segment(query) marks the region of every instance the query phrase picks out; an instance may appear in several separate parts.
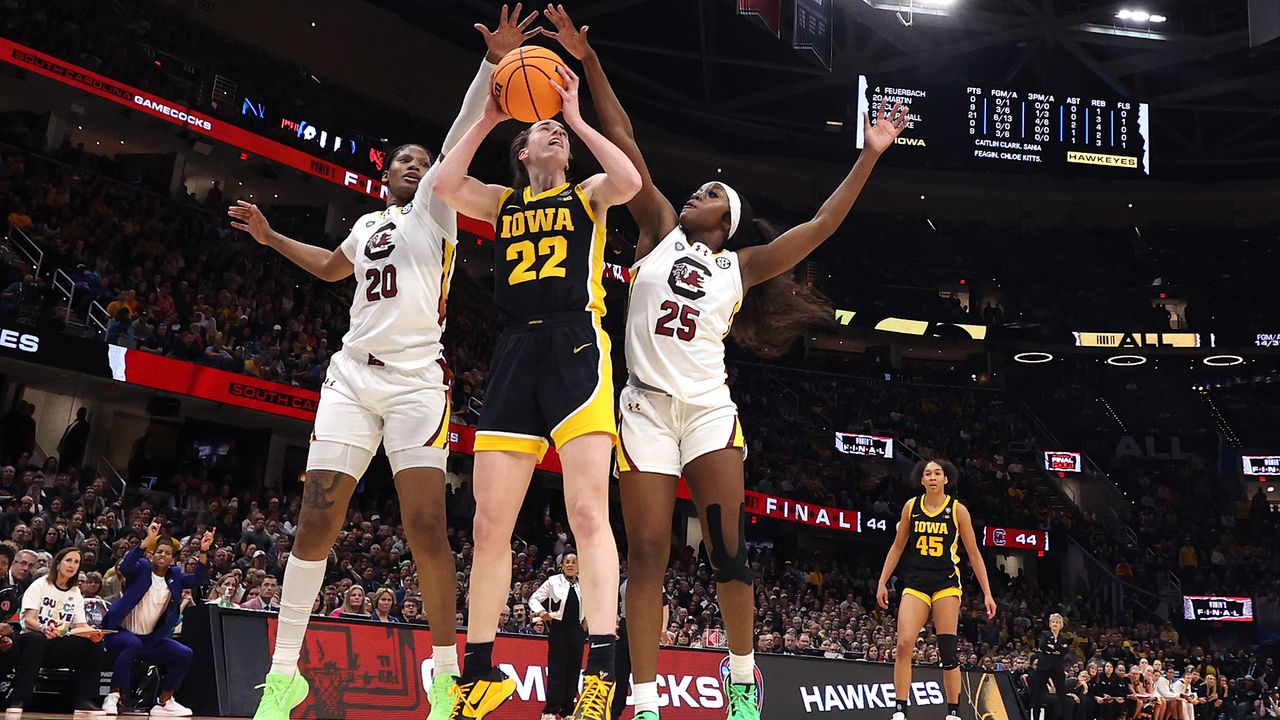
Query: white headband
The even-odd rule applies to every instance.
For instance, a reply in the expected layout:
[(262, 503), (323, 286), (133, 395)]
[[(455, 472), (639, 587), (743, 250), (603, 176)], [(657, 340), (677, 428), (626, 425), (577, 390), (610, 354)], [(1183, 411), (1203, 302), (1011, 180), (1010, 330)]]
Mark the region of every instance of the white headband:
[(725, 183), (717, 180), (714, 184), (719, 185), (723, 190), (727, 196), (730, 207), (730, 226), (728, 238), (732, 238), (738, 228), (741, 219), (742, 211), (742, 203), (739, 194), (731, 187)]

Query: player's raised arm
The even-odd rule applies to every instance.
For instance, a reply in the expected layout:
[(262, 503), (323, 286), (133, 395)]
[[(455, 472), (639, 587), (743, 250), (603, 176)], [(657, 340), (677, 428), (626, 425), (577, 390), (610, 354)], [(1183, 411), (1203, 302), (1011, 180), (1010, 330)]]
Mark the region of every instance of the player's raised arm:
[(622, 150), (632, 162), (642, 178), (642, 187), (627, 204), (640, 229), (635, 259), (639, 260), (649, 253), (656, 243), (676, 226), (678, 217), (674, 207), (657, 189), (635, 139), (632, 123), (613, 90), (599, 59), (587, 38), (589, 26), (577, 28), (562, 6), (549, 6), (544, 13), (557, 29), (545, 33), (556, 38), (566, 51), (582, 62), (595, 109), (600, 119), (602, 134)]
[(449, 130), (442, 145), (442, 154), (447, 154), (453, 149), (466, 131), (483, 115), (486, 97), (490, 92), (493, 73), (498, 63), (510, 52), (522, 45), (525, 41), (542, 33), (542, 27), (528, 28), (540, 13), (536, 10), (520, 21), (520, 15), (523, 8), (522, 3), (517, 3), (513, 12), (508, 13), (508, 6), (504, 4), (501, 10), (497, 27), (492, 30), (482, 23), (477, 23), (473, 26), (482, 35), (487, 47), (487, 53), (476, 75), (468, 88), (459, 113)]
[(834, 233), (845, 219), (866, 183), (880, 156), (902, 132), (908, 122), (910, 109), (899, 103), (890, 110), (886, 99), (881, 107), (876, 124), (872, 125), (868, 116), (863, 117), (866, 139), (865, 146), (857, 161), (844, 180), (823, 204), (812, 219), (783, 233), (769, 244), (745, 249), (739, 252), (744, 284), (749, 287), (766, 281), (794, 267)]
[(557, 70), (565, 82), (565, 88), (556, 83), (549, 84), (562, 98), (562, 114), (566, 125), (578, 135), (600, 164), (604, 171), (582, 182), (583, 190), (595, 208), (602, 209), (625, 203), (632, 199), (641, 188), (642, 179), (634, 164), (620, 148), (585, 122), (580, 113), (578, 76), (566, 67), (557, 65)]
[(493, 224), (497, 219), (499, 210), (498, 205), (506, 188), (502, 186), (485, 184), (467, 174), (470, 163), (483, 140), (499, 124), (509, 117), (501, 111), (491, 93), (487, 97), (484, 114), (466, 132), (452, 151), (437, 164), (431, 183), (432, 192), (458, 211), (468, 216)]
[(240, 200), (227, 211), (232, 220), (231, 227), (248, 233), (260, 244), (272, 248), (303, 269), (320, 279), (331, 282), (341, 280), (351, 275), (354, 267), (352, 262), (340, 249), (330, 250), (291, 239), (273, 230), (263, 214), (256, 205)]

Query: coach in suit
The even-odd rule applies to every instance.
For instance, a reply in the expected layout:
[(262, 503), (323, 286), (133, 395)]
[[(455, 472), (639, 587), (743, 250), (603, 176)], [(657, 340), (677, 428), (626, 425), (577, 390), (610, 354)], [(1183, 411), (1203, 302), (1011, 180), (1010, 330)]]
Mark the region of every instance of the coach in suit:
[[(205, 583), (209, 568), (207, 553), (214, 539), (213, 531), (206, 532), (200, 544), (199, 561), (194, 573), (183, 573), (175, 563), (175, 554), (180, 544), (170, 538), (161, 538), (159, 521), (149, 525), (147, 538), (137, 547), (129, 551), (119, 564), (119, 571), (127, 581), (122, 597), (111, 606), (104, 623), (106, 629), (119, 631), (105, 640), (108, 650), (115, 655), (110, 693), (103, 704), (109, 713), (118, 707), (120, 695), (131, 690), (132, 663), (138, 659), (154, 662), (162, 671), (164, 678), (159, 695), (160, 705), (152, 711), (151, 715), (189, 716), (192, 712), (178, 703), (172, 696), (185, 677), (193, 658), (193, 650), (169, 637), (181, 618), (180, 605), (184, 588), (195, 590)], [(149, 562), (144, 555), (148, 552), (153, 553)]]

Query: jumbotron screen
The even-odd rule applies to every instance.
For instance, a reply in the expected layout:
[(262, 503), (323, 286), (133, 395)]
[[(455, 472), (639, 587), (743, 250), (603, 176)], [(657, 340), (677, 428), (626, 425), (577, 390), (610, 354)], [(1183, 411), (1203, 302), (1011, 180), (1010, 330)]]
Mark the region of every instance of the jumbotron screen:
[[(858, 112), (867, 112), (874, 119), (882, 100), (910, 105), (910, 124), (891, 155), (892, 162), (950, 169), (1029, 169), (1059, 173), (1090, 168), (1128, 175), (1150, 174), (1150, 114), (1148, 104), (1128, 100), (1055, 92), (1036, 92), (975, 85), (966, 87), (920, 83), (898, 83), (891, 79), (859, 77)], [(863, 124), (857, 119), (857, 147), (864, 147)]]
[(1184, 596), (1184, 620), (1195, 620), (1247, 622), (1254, 620), (1253, 603), (1252, 598), (1246, 597), (1211, 596)]

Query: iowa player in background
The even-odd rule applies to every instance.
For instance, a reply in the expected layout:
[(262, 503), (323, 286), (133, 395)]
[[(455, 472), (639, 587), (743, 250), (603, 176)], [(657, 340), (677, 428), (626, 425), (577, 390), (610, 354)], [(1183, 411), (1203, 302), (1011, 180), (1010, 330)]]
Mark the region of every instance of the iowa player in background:
[[(432, 633), (435, 678), (428, 695), (432, 720), (446, 719), (459, 666), (454, 622), (456, 594), (454, 559), (445, 534), (444, 471), (447, 455), (450, 374), (445, 365), (441, 339), (457, 241), (456, 212), (429, 190), (439, 167), (423, 145), (409, 144), (390, 152), (382, 179), (390, 191), (386, 209), (359, 217), (341, 247), (332, 251), (293, 240), (273, 231), (257, 207), (242, 201), (229, 210), (233, 226), (325, 281), (336, 282), (354, 275), (358, 284), (350, 311), (350, 325), (341, 350), (333, 356), (322, 391), (309, 451), (298, 532), (284, 576), (276, 644), (255, 720), (284, 720), (308, 695), (308, 684), (297, 668), (313, 602), (325, 576), (326, 559), (342, 525), (353, 490), (382, 443), (394, 475), (403, 524), (416, 563)], [(520, 4), (511, 15), (504, 5), (496, 32), (477, 24), (489, 46), (486, 60), (468, 88), (463, 107), (443, 143), (445, 154), (481, 115), (495, 63), (539, 30), (526, 30), (537, 12), (519, 22)]]
[[(568, 518), (578, 543), (585, 610), (590, 633), (586, 680), (572, 719), (608, 720), (615, 685), (612, 673), (619, 573), (617, 551), (609, 519), (608, 483), (616, 427), (608, 336), (601, 327), (604, 304), (603, 273), (606, 210), (631, 199), (640, 188), (640, 175), (626, 155), (583, 121), (578, 104), (578, 78), (566, 68), (558, 67), (566, 87), (560, 89), (565, 124), (547, 119), (521, 132), (510, 148), (516, 188), (485, 184), (466, 175), (468, 165), (484, 137), (506, 118), (491, 95), (483, 118), (472, 127), (441, 165), (434, 191), (462, 213), (495, 224), (495, 301), (506, 325), (493, 355), (486, 397), (476, 434), (474, 554), (466, 653), (452, 718), (481, 718), (494, 710), (515, 691), (515, 682), (493, 667), (492, 650), (500, 613), (511, 585), (510, 537), (535, 466), (553, 441), (561, 458)], [(566, 126), (578, 135), (605, 171), (575, 185), (567, 179), (571, 143)]]
[[(678, 479), (683, 474), (693, 491), (727, 627), (730, 653), (728, 717), (732, 720), (756, 720), (760, 717), (754, 658), (754, 579), (746, 551), (744, 512), (744, 437), (726, 381), (725, 338), (732, 333), (738, 345), (766, 358), (784, 353), (809, 324), (830, 323), (834, 311), (826, 301), (794, 280), (793, 268), (835, 232), (848, 215), (880, 156), (906, 128), (908, 109), (883, 107), (874, 127), (867, 118), (867, 149), (811, 220), (780, 234), (753, 219), (750, 207), (726, 182), (708, 182), (678, 210), (655, 188), (627, 117), (585, 35), (560, 7), (548, 6), (543, 13), (556, 27), (548, 32), (581, 61), (606, 135), (632, 159), (644, 180), (642, 190), (627, 204), (639, 227), (626, 328), (626, 355), (630, 378), (620, 397), (620, 486), (629, 547), (626, 633), (630, 642), (636, 720), (657, 720), (659, 713), (657, 682), (663, 579), (671, 547), (671, 527)], [(615, 716), (625, 707), (625, 691), (619, 690), (614, 705)]]
[(897, 622), (897, 645), (894, 674), (895, 695), (898, 699), (892, 720), (905, 720), (910, 696), (913, 657), (919, 633), (932, 615), (938, 642), (949, 720), (959, 720), (958, 712), (961, 683), (956, 635), (962, 596), (958, 546), (963, 539), (966, 554), (983, 592), (987, 619), (994, 618), (996, 611), (984, 562), (979, 550), (968, 509), (948, 493), (958, 482), (959, 472), (951, 462), (939, 459), (917, 462), (910, 475), (911, 484), (923, 486), (923, 494), (908, 500), (903, 509), (895, 538), (886, 558), (877, 589), (877, 603), (886, 610), (889, 605), (888, 580), (898, 567), (901, 593)]

